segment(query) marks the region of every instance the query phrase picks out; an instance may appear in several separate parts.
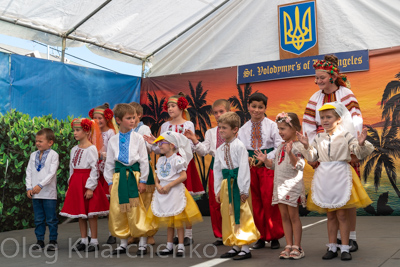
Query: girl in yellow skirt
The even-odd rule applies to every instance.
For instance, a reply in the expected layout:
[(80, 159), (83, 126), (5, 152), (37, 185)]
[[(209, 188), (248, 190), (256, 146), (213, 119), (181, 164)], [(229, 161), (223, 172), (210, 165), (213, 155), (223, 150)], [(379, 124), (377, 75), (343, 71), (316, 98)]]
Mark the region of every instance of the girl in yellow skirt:
[(353, 168), (348, 163), (351, 159), (350, 154), (355, 154), (357, 158), (362, 159), (371, 154), (374, 149), (373, 145), (366, 140), (367, 134), (367, 130), (365, 127), (356, 139), (351, 133), (353, 125), (351, 120), (351, 116), (344, 104), (337, 102), (331, 102), (325, 104), (318, 110), (322, 126), (326, 132), (317, 134), (311, 146), (309, 144), (307, 136), (297, 133), (299, 141), (304, 145), (302, 153), (308, 161), (313, 162), (318, 161), (321, 163), (315, 171), (312, 183), (311, 194), (307, 201), (307, 208), (312, 211), (317, 211), (321, 213), (327, 213), (328, 221), (328, 235), (329, 239), (328, 250), (322, 258), (326, 260), (334, 258), (338, 256), (336, 238), (338, 227), (342, 238), (342, 244), (340, 247), (342, 260), (351, 260), (349, 241), (350, 225), (349, 227), (348, 209), (355, 208), (365, 207), (372, 203)]
[(235, 260), (242, 260), (251, 258), (251, 253), (248, 246), (260, 238), (260, 234), (254, 222), (250, 192), (250, 169), (248, 161), (248, 153), (245, 146), (236, 136), (240, 126), (240, 118), (235, 112), (228, 112), (220, 116), (218, 123), (221, 136), (225, 141), (216, 151), (214, 167), (214, 187), (216, 195), (216, 201), (221, 204), (222, 228), (222, 239), (225, 246), (232, 246), (232, 249), (222, 255), (221, 258), (232, 258)]
[(174, 229), (177, 228), (178, 238), (179, 242), (176, 257), (184, 257), (184, 229), (185, 225), (193, 225), (194, 223), (202, 221), (202, 216), (194, 200), (183, 183), (187, 179), (186, 171), (188, 164), (193, 156), (189, 140), (181, 134), (170, 131), (164, 133), (154, 141), (158, 146), (162, 155), (158, 160), (156, 166), (156, 177), (155, 181), (156, 189), (153, 196), (151, 207), (148, 211), (147, 216), (147, 222), (167, 227), (167, 247), (158, 253), (158, 255), (166, 255), (173, 254), (173, 247)]

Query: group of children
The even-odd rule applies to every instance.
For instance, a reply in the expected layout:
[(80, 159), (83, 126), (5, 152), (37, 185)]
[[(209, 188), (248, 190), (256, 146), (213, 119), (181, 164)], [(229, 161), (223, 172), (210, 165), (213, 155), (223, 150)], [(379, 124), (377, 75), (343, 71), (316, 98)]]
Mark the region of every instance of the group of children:
[[(337, 256), (336, 232), (341, 231), (341, 260), (350, 260), (348, 209), (367, 206), (371, 201), (348, 163), (351, 153), (362, 159), (375, 149), (366, 139), (366, 128), (355, 138), (346, 127), (351, 119), (348, 111), (342, 103), (336, 102), (327, 103), (318, 110), (324, 132), (317, 134), (312, 143), (301, 132), (300, 120), (296, 114), (283, 112), (277, 115), (275, 122), (266, 117), (267, 97), (261, 93), (254, 93), (249, 98), (247, 107), (252, 118), (242, 126), (238, 115), (230, 110), (229, 101), (221, 99), (214, 102), (212, 108), (218, 126), (206, 131), (204, 143), (197, 140), (193, 123), (189, 121), (187, 110), (188, 102), (183, 95), (170, 96), (164, 107), (172, 119), (162, 125), (159, 138), (154, 137), (149, 128), (140, 121), (143, 111), (138, 103), (117, 104), (112, 111), (107, 104), (95, 108), (88, 113), (92, 119), (75, 119), (72, 123), (75, 139), (80, 143), (71, 150), (69, 186), (60, 215), (72, 218), (79, 218), (81, 241), (72, 249), (78, 251), (94, 251), (99, 249), (97, 237), (97, 217), (109, 215), (109, 243), (115, 243), (115, 238), (120, 238), (120, 243), (112, 254), (125, 254), (130, 241), (139, 240), (137, 255), (146, 255), (148, 244), (154, 244), (154, 235), (161, 226), (167, 227), (167, 246), (157, 254), (162, 255), (174, 254), (173, 245), (177, 243), (176, 257), (184, 256), (185, 246), (193, 243), (192, 225), (203, 220), (193, 196), (205, 193), (192, 157), (194, 152), (202, 156), (213, 155), (208, 176), (208, 190), (211, 220), (214, 235), (217, 239), (213, 244), (233, 247), (220, 257), (241, 260), (251, 258), (250, 245), (255, 249), (264, 248), (267, 240), (273, 249), (280, 248), (279, 239), (285, 236), (286, 248), (278, 255), (282, 259), (300, 259), (306, 256), (301, 246), (302, 228), (298, 210), (299, 204), (306, 206), (303, 172), (306, 161), (321, 163), (315, 172), (310, 195), (307, 200), (307, 209), (328, 213), (329, 248), (323, 259), (330, 259)], [(56, 175), (58, 164), (58, 154), (50, 148), (55, 140), (51, 129), (43, 129), (37, 133), (36, 140), (37, 151), (32, 154), (27, 169), (26, 184), (28, 197), (33, 198), (37, 240), (36, 249), (44, 249), (45, 222), (49, 225), (50, 236), (49, 250), (57, 250)], [(162, 155), (155, 165), (155, 176), (150, 163), (150, 152)], [(91, 234), (89, 239), (87, 221)]]

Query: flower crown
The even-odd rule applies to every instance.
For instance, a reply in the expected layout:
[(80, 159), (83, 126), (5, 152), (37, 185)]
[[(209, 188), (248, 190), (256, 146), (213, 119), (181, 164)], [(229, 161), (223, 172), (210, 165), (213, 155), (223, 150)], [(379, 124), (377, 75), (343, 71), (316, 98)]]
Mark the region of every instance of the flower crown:
[(275, 123), (276, 121), (276, 123), (280, 123), (284, 122), (291, 126), (292, 128), (293, 126), (291, 122), (292, 118), (291, 119), (288, 115), (288, 113), (282, 112), (283, 113), (279, 113), (276, 117)]
[(85, 132), (89, 132), (91, 129), (92, 125), (92, 121), (90, 120), (85, 118), (81, 119), (75, 118), (71, 123), (71, 127), (74, 128), (82, 128)]
[(94, 119), (94, 114), (99, 114), (103, 115), (106, 120), (110, 120), (112, 119), (114, 115), (112, 110), (108, 108), (107, 109), (95, 108), (97, 109), (92, 108), (89, 112), (89, 117), (92, 119)]
[(339, 70), (336, 64), (333, 63), (329, 61), (323, 60), (318, 60), (317, 62), (313, 64), (314, 69), (318, 70), (322, 70), (327, 72), (331, 74), (335, 74), (333, 73), (339, 74)]
[(168, 110), (168, 105), (169, 103), (173, 103), (177, 104), (180, 110), (185, 110), (189, 104), (186, 98), (182, 96), (178, 98), (174, 97), (171, 97), (167, 100), (169, 101), (164, 102), (163, 106), (163, 110), (166, 111)]

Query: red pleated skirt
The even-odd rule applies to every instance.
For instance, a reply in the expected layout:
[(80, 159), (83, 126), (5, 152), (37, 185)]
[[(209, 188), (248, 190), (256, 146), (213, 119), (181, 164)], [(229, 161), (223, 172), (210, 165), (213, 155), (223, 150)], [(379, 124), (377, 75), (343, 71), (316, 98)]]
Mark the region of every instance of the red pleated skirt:
[(87, 199), (84, 197), (86, 190), (85, 186), (90, 174), (91, 169), (74, 169), (74, 172), (70, 179), (69, 186), (62, 210), (61, 209), (60, 215), (67, 217), (74, 218), (82, 218), (86, 219), (95, 216), (104, 216), (108, 215), (109, 211), (109, 202), (104, 191), (103, 192), (103, 187), (99, 184), (93, 192), (93, 196), (91, 199)]
[(188, 191), (192, 196), (201, 195), (205, 193), (201, 180), (199, 176), (198, 171), (193, 158), (188, 165), (188, 167), (186, 171), (187, 175), (187, 178), (184, 183)]
[(97, 186), (101, 186), (103, 190), (103, 191), (106, 195), (108, 197), (110, 196), (109, 191), (109, 186), (105, 179), (103, 175), (103, 172), (99, 172), (99, 180), (98, 178), (99, 185)]

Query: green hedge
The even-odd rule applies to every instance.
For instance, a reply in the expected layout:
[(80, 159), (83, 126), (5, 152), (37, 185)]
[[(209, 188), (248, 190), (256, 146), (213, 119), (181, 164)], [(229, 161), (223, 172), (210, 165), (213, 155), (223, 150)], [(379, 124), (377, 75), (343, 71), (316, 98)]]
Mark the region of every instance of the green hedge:
[[(67, 182), (69, 175), (69, 168), (70, 150), (77, 143), (74, 139), (70, 124), (72, 120), (71, 116), (64, 120), (59, 120), (52, 118), (52, 115), (31, 118), (29, 115), (13, 110), (4, 115), (0, 114), (0, 232), (34, 227), (34, 220), (32, 202), (26, 195), (25, 176), (26, 167), (29, 160), (30, 154), (36, 150), (35, 143), (35, 136), (38, 131), (43, 128), (49, 128), (53, 130), (55, 134), (56, 140), (52, 147), (59, 155), (60, 164), (57, 173), (58, 211), (61, 210), (64, 200), (67, 187)], [(7, 159), (9, 167), (6, 174), (6, 167)], [(65, 219), (59, 217), (60, 221)]]

